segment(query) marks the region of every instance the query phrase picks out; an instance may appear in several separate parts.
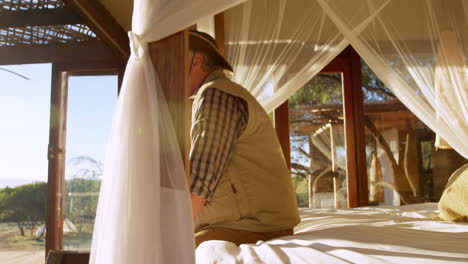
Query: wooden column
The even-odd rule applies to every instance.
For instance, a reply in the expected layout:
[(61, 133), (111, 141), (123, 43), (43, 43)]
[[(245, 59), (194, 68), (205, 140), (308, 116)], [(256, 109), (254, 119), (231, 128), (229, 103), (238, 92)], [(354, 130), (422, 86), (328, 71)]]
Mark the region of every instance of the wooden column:
[(289, 169), (291, 170), (290, 146), (289, 129), (289, 108), (288, 101), (286, 101), (276, 109), (275, 108), (274, 115), (275, 129), (281, 146), (283, 151), (283, 153)]
[(351, 73), (353, 77), (353, 94), (355, 120), (354, 118), (355, 125), (356, 156), (358, 188), (359, 206), (369, 206), (368, 190), (367, 167), (365, 149), (366, 144), (365, 139), (364, 111), (363, 106), (362, 80), (361, 59), (358, 53), (353, 48), (350, 55), (351, 57)]
[(222, 12), (214, 16), (215, 32), (215, 38), (218, 45), (218, 48), (222, 55), (223, 53), (224, 57), (226, 55), (225, 46), (225, 36), (224, 34), (225, 30), (224, 17), (224, 13)]
[(349, 48), (349, 67), (344, 67), (343, 78), (344, 91), (343, 95), (344, 103), (344, 114), (346, 142), (347, 167), (348, 181), (348, 205), (350, 208), (368, 205), (367, 169), (365, 151), (364, 122), (363, 101), (361, 79), (361, 70), (360, 57), (353, 49)]
[(64, 175), (65, 167), (66, 125), (67, 91), (67, 81), (65, 73), (61, 71), (60, 66), (53, 64), (52, 69), (51, 109), (50, 112), (50, 126), (48, 156), (49, 163), (48, 168), (48, 182), (47, 211), (46, 226), (47, 230), (46, 237), (46, 254), (51, 249), (63, 249), (63, 222), (64, 214), (63, 210), (64, 194)]
[(185, 165), (187, 176), (189, 178), (189, 160), (190, 138), (189, 134), (190, 130), (190, 123), (191, 105), (189, 100), (188, 80), (189, 64), (188, 31), (184, 30), (159, 41), (151, 43), (149, 47), (152, 62), (158, 75), (171, 114), (174, 127)]

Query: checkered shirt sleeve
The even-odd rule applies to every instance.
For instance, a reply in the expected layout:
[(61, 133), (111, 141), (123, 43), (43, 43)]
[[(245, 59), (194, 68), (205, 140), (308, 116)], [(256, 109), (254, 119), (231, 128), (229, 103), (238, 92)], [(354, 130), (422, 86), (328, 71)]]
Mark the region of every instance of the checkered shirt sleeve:
[(247, 125), (248, 115), (247, 103), (243, 99), (221, 91), (215, 88), (208, 88), (201, 96), (201, 100), (198, 109), (193, 109), (195, 113), (191, 131), (190, 169), (191, 173), (191, 182), (190, 191), (195, 194), (208, 200), (209, 202), (217, 186), (221, 175), (229, 160), (234, 146)]

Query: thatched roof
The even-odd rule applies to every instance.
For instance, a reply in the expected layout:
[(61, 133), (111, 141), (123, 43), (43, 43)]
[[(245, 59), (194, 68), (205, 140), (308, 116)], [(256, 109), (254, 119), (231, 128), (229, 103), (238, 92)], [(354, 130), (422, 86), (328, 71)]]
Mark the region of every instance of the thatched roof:
[[(333, 124), (342, 125), (344, 124), (343, 112), (343, 104), (322, 104), (320, 105), (312, 105), (299, 107), (295, 109), (290, 109), (290, 128), (292, 133), (306, 135), (313, 133), (324, 125), (329, 123)], [(417, 118), (400, 102), (396, 100), (388, 100), (390, 101), (370, 102), (366, 102), (364, 105), (364, 115), (374, 123), (378, 129), (387, 129), (392, 127), (399, 128), (407, 128), (409, 120), (412, 125)]]
[(0, 0), (0, 12), (1, 16), (0, 21), (0, 46), (9, 46), (43, 44), (83, 42), (98, 38), (94, 33), (74, 11), (67, 7), (62, 0)]
[(129, 54), (128, 39), (125, 32), (109, 13), (98, 1), (78, 0), (0, 0), (0, 64), (16, 64), (50, 62), (71, 62), (85, 59), (97, 61), (111, 61), (120, 60), (125, 61)]

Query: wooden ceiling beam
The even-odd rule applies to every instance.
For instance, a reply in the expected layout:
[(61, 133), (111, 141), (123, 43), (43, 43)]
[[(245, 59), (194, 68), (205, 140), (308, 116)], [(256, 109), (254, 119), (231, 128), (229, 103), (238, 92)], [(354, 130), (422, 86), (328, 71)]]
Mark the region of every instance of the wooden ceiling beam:
[(27, 10), (19, 10), (15, 11), (5, 10), (0, 11), (0, 28), (10, 28), (32, 26), (64, 25), (71, 24), (83, 24), (83, 19), (74, 12), (73, 10), (65, 8), (57, 8), (55, 9), (49, 9)]
[(24, 45), (10, 46), (4, 46), (0, 47), (0, 65), (21, 64), (59, 62), (71, 63), (90, 62), (105, 62), (111, 65), (114, 64), (122, 65), (122, 59), (118, 58), (102, 41), (89, 41), (87, 42), (82, 42), (63, 44)]
[(80, 14), (92, 31), (111, 48), (123, 59), (127, 59), (130, 55), (129, 39), (125, 31), (99, 1), (93, 0), (66, 0), (66, 3)]

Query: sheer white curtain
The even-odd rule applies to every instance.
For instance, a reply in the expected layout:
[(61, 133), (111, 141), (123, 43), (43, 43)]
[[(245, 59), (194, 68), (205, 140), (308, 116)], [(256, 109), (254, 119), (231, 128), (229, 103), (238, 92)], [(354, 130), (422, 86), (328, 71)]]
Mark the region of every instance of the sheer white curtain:
[[(399, 0), (364, 0), (356, 1), (334, 0), (316, 0), (375, 73), (416, 116), (450, 144), (461, 155), (468, 159), (468, 145), (465, 141), (468, 137), (468, 18), (467, 0), (415, 0), (411, 1)], [(358, 29), (361, 22), (373, 18), (365, 27)]]
[(214, 0), (178, 0), (166, 1), (136, 0), (134, 4), (134, 13), (130, 35), (132, 53), (127, 66), (120, 95), (117, 103), (104, 170), (92, 243), (90, 263), (194, 263), (194, 248), (190, 198), (185, 179), (184, 168), (167, 107), (157, 75), (154, 71), (147, 50), (147, 43), (155, 41), (190, 26), (202, 17), (219, 12), (242, 1)]
[[(362, 0), (358, 1), (336, 0), (301, 1), (297, 0), (252, 0), (225, 12), (227, 54), (235, 69), (234, 80), (248, 88), (261, 102), (267, 111), (273, 110), (316, 74), (350, 42), (367, 63), (406, 106), (461, 154), (468, 158), (468, 144), (463, 143), (468, 135), (467, 55), (468, 49), (467, 23), (468, 11), (466, 1), (460, 0), (445, 1), (441, 0)], [(131, 35), (132, 53), (128, 63), (114, 118), (99, 201), (91, 254), (91, 263), (192, 263), (194, 259), (190, 207), (183, 166), (167, 108), (158, 79), (148, 58), (147, 43), (158, 40), (194, 24), (200, 19), (234, 6), (244, 1), (214, 0), (135, 0)]]
[(272, 111), (292, 95), (314, 76), (349, 44), (333, 23), (326, 15), (316, 1), (286, 0), (250, 0), (240, 5), (225, 11), (225, 34), (226, 54), (234, 69), (233, 80), (248, 89), (260, 102), (268, 113)]

